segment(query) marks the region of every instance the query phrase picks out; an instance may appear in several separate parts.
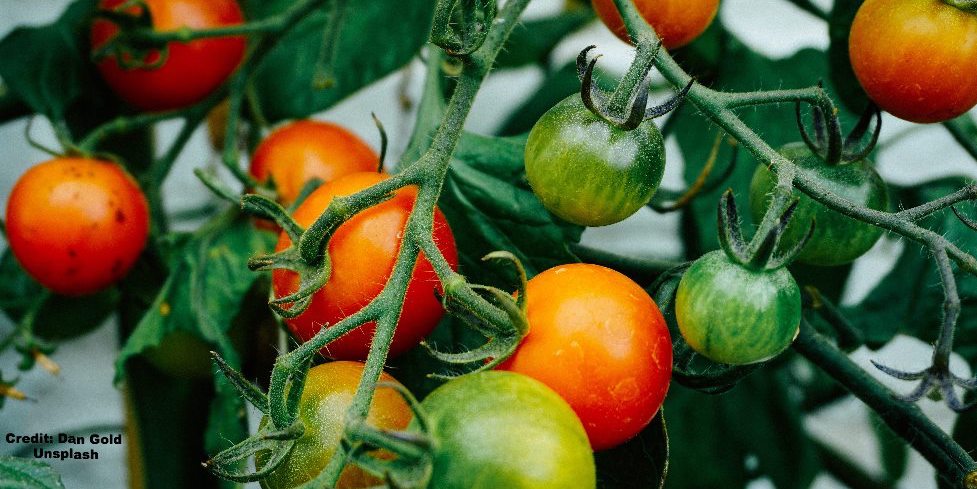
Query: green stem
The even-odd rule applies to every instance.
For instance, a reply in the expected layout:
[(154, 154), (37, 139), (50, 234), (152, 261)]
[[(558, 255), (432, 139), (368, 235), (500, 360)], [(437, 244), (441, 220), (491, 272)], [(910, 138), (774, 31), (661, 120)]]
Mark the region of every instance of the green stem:
[(947, 434), (929, 420), (916, 405), (901, 401), (896, 394), (869, 375), (805, 321), (803, 320), (799, 335), (793, 346), (799, 353), (850, 391), (878, 414), (892, 430), (901, 436), (935, 467), (939, 474), (955, 487), (966, 487), (963, 482), (969, 473), (977, 469), (977, 464), (969, 454)]
[(977, 0), (943, 0), (944, 3), (968, 12), (977, 12)]
[(793, 4), (802, 10), (807, 12), (822, 20), (826, 21), (830, 20), (830, 14), (816, 5), (810, 0), (788, 0)]
[(612, 95), (608, 107), (610, 113), (623, 119), (627, 117), (629, 106), (634, 94), (647, 77), (649, 71), (653, 65), (655, 51), (660, 49), (656, 40), (654, 44), (641, 43), (636, 46), (635, 60), (630, 66), (627, 72), (621, 80)]
[(977, 185), (969, 185), (953, 193), (930, 202), (908, 209), (899, 212), (894, 215), (910, 221), (917, 221), (961, 202), (973, 200), (977, 197)]

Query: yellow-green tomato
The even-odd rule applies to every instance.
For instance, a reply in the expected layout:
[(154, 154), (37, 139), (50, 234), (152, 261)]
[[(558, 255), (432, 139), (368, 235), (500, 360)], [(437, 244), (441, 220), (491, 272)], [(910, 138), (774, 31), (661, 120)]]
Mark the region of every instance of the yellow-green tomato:
[(432, 392), (421, 404), (431, 421), (430, 428), (436, 447), (430, 489), (592, 489), (596, 487), (595, 463), (588, 439), (582, 424), (568, 404), (547, 386), (538, 381), (520, 374), (500, 371), (490, 371), (463, 376), (451, 381)]
[(645, 121), (634, 130), (623, 130), (599, 117), (585, 107), (579, 95), (575, 94), (565, 99), (552, 108), (539, 119), (530, 132), (525, 151), (525, 163), (528, 180), (535, 193), (550, 212), (571, 223), (586, 226), (602, 226), (619, 222), (632, 215), (649, 202), (659, 187), (665, 167), (665, 151), (662, 135), (652, 121)]
[(720, 250), (707, 253), (693, 263), (684, 274), (677, 291), (675, 306), (676, 317), (681, 333), (689, 345), (697, 352), (716, 362), (737, 365), (751, 364), (767, 360), (778, 355), (788, 348), (798, 333), (801, 316), (801, 293), (791, 273), (783, 268), (771, 270), (749, 268), (732, 260), (725, 252)]
[[(314, 367), (309, 371), (300, 403), (299, 417), (305, 427), (305, 432), (283, 463), (265, 479), (260, 482), (263, 489), (290, 489), (311, 480), (323, 470), (338, 447), (344, 433), (345, 419), (364, 369), (362, 362), (336, 361)], [(400, 430), (408, 426), (412, 418), (412, 412), (401, 396), (392, 388), (378, 388), (375, 393), (367, 419), (368, 424), (381, 429)], [(353, 465), (346, 466), (335, 489), (359, 489), (381, 485), (382, 481)], [(268, 453), (259, 453), (256, 457), (256, 464), (259, 468), (267, 461)], [(392, 377), (384, 373), (379, 379), (383, 382), (398, 382)], [(270, 420), (264, 418), (261, 422), (262, 426)]]

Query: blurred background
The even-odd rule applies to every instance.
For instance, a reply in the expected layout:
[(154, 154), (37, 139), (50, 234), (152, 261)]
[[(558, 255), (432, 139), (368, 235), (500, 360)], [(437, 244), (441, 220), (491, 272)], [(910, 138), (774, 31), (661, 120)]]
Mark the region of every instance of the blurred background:
[[(0, 413), (0, 434), (120, 432), (123, 424), (122, 395), (112, 384), (113, 366), (118, 346), (117, 329), (109, 323), (79, 339), (62, 345), (52, 358), (62, 366), (61, 376), (53, 377), (38, 369), (26, 374), (16, 386), (35, 400), (31, 402), (9, 402)], [(951, 174), (977, 176), (977, 165), (954, 143), (943, 127), (914, 125), (886, 116), (876, 168), (887, 181), (900, 184)], [(723, 0), (720, 16), (727, 27), (754, 50), (775, 57), (786, 57), (805, 47), (827, 48), (827, 24), (781, 0)], [(423, 77), (423, 65), (418, 61), (357, 94), (317, 118), (339, 122), (378, 147), (379, 139), (369, 113), (376, 111), (388, 129), (392, 155), (397, 155), (407, 143), (413, 114), (403, 110), (398, 100), (402, 91), (417, 99)], [(646, 209), (621, 224), (586, 231), (583, 242), (614, 251), (654, 258), (677, 258), (681, 252), (677, 239), (678, 215), (663, 216)], [(848, 399), (808, 419), (809, 431), (874, 473), (880, 471), (879, 450), (867, 410), (856, 399)], [(534, 93), (544, 74), (537, 68), (524, 68), (491, 77), (482, 90), (466, 127), (474, 133), (491, 134), (501, 125), (506, 115)], [(198, 131), (178, 162), (165, 187), (169, 212), (196, 208), (208, 200), (208, 192), (191, 173), (193, 169), (216, 162), (204, 131)], [(99, 462), (52, 461), (53, 468), (63, 475), (66, 488), (126, 488), (125, 446), (102, 448)], [(29, 146), (24, 137), (27, 121), (23, 119), (0, 126), (0, 147), (5, 148), (0, 173), (0, 205), (5, 208), (9, 191), (18, 177), (29, 167), (46, 159), (45, 154)], [(596, 21), (561, 44), (554, 54), (556, 66), (573, 59), (582, 47), (597, 44), (606, 70), (622, 74), (630, 60), (630, 49)], [(868, 254), (857, 261), (844, 297), (849, 302), (863, 297), (892, 264), (902, 245), (886, 237)], [(54, 20), (69, 2), (65, 0), (4, 0), (0, 12), (0, 37), (19, 25), (43, 24)], [(910, 371), (927, 367), (932, 347), (913, 339), (901, 338), (879, 352), (857, 351), (853, 357), (875, 375), (869, 358)], [(898, 488), (923, 489), (935, 487), (932, 467), (913, 452), (908, 471)], [(674, 141), (670, 141), (664, 187), (682, 189), (682, 155)], [(955, 416), (944, 404), (923, 399), (919, 406), (943, 428), (949, 430)], [(561, 9), (564, 0), (534, 0), (527, 15), (543, 16)], [(31, 135), (44, 144), (57, 146), (47, 122), (38, 117)], [(879, 379), (900, 393), (909, 390), (912, 386), (878, 374)], [(162, 141), (172, 139), (178, 126), (163, 125), (156, 136)], [(12, 352), (0, 355), (0, 364), (10, 371), (19, 358)], [(813, 486), (818, 489), (843, 487), (823, 476)], [(0, 454), (15, 454), (19, 446), (0, 443)], [(0, 335), (13, 327), (7, 318), (0, 316)], [(958, 375), (968, 374), (968, 368), (962, 360), (953, 365)], [(905, 142), (894, 141), (896, 136), (912, 130), (914, 137)], [(755, 481), (750, 489), (773, 488), (769, 481)], [(830, 0), (814, 2), (825, 8), (831, 7)]]

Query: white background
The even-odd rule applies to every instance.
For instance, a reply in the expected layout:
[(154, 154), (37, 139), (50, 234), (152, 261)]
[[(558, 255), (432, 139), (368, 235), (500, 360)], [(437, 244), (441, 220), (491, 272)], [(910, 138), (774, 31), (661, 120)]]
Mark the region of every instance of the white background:
[[(25, 434), (36, 432), (84, 432), (94, 426), (118, 426), (122, 424), (121, 394), (111, 384), (117, 341), (114, 324), (109, 324), (60, 348), (53, 358), (64, 367), (59, 378), (53, 378), (39, 369), (25, 374), (18, 386), (37, 402), (9, 402), (0, 413), (0, 436), (10, 431)], [(803, 47), (827, 47), (827, 25), (782, 0), (723, 0), (721, 16), (728, 27), (755, 50), (777, 57), (785, 57)], [(977, 175), (977, 165), (963, 153), (940, 126), (916, 126), (888, 117), (884, 121), (883, 142), (904, 131), (913, 130), (913, 136), (887, 146), (878, 158), (878, 169), (886, 180), (899, 184), (947, 174)], [(376, 111), (383, 119), (391, 135), (392, 155), (399, 154), (409, 133), (410, 114), (394, 113), (401, 74), (395, 74), (318, 117), (343, 123), (376, 145), (370, 111)], [(622, 224), (586, 232), (584, 240), (613, 250), (651, 257), (673, 257), (679, 255), (676, 218), (644, 211)], [(808, 420), (809, 431), (852, 457), (871, 471), (879, 471), (877, 448), (865, 408), (855, 399), (834, 406)], [(511, 110), (533, 93), (543, 74), (534, 67), (493, 76), (481, 91), (467, 127), (477, 133), (491, 133)], [(190, 171), (215, 159), (203, 132), (197, 132), (165, 186), (170, 211), (197, 206), (208, 195)], [(69, 488), (125, 488), (124, 450), (104, 449), (98, 462), (66, 462), (54, 464)], [(45, 159), (45, 155), (29, 147), (23, 137), (26, 121), (22, 120), (0, 126), (0, 147), (4, 148), (0, 172), (0, 206), (5, 207), (10, 188), (25, 169)], [(598, 44), (606, 67), (622, 72), (630, 58), (629, 48), (595, 23), (564, 42), (557, 50), (558, 65), (572, 59), (582, 46)], [(886, 238), (855, 265), (854, 280), (844, 295), (850, 301), (862, 297), (891, 265), (901, 244)], [(64, 0), (6, 1), (0, 14), (0, 37), (17, 25), (46, 23), (56, 18), (68, 2)], [(857, 351), (854, 358), (874, 374), (869, 358), (909, 370), (927, 367), (931, 347), (904, 337), (880, 352)], [(913, 453), (908, 475), (899, 488), (922, 489), (934, 487), (932, 467)], [(681, 189), (681, 154), (671, 142), (664, 186)], [(920, 405), (943, 429), (951, 428), (954, 416), (943, 404), (922, 400)], [(541, 15), (558, 10), (564, 0), (535, 0), (528, 15)], [(45, 122), (38, 120), (33, 135), (50, 146), (56, 145)], [(0, 355), (0, 365), (5, 374), (12, 372), (17, 357), (9, 353)], [(415, 63), (410, 92), (417, 95), (423, 73), (421, 64)], [(814, 486), (818, 489), (841, 487), (831, 479), (822, 476)], [(875, 375), (898, 391), (906, 391), (912, 386)], [(168, 124), (160, 129), (161, 142), (172, 138), (176, 128)], [(0, 335), (13, 327), (5, 317), (0, 317)], [(767, 481), (756, 481), (750, 489), (773, 488)], [(0, 454), (12, 453), (15, 448), (0, 442)], [(963, 361), (954, 363), (958, 374), (968, 373)], [(785, 123), (792, 123), (788, 113), (784, 113)], [(817, 2), (829, 8), (830, 0)]]

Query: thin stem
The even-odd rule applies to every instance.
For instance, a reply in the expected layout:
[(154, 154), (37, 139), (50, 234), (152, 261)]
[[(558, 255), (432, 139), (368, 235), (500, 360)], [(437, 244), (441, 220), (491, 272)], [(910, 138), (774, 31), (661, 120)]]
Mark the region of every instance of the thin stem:
[(657, 49), (657, 42), (653, 44), (640, 43), (636, 47), (635, 59), (613, 93), (607, 110), (613, 115), (625, 118), (629, 112), (628, 107), (635, 92), (646, 79), (654, 61), (654, 53)]
[(895, 216), (909, 221), (917, 221), (961, 202), (973, 200), (977, 197), (977, 185), (969, 185), (953, 193), (930, 202), (908, 209), (896, 213)]
[(933, 252), (944, 290), (943, 319), (941, 328), (934, 351), (933, 362), (934, 367), (948, 371), (950, 358), (952, 351), (955, 327), (961, 311), (961, 303), (951, 263), (945, 250), (937, 247)]
[(928, 419), (916, 405), (901, 401), (896, 394), (870, 376), (806, 322), (802, 321), (799, 335), (793, 346), (799, 353), (850, 391), (872, 409), (876, 411), (891, 429), (902, 437), (936, 468), (936, 472), (956, 487), (964, 487), (962, 483), (969, 473), (977, 469), (977, 465), (968, 453), (948, 435)]

